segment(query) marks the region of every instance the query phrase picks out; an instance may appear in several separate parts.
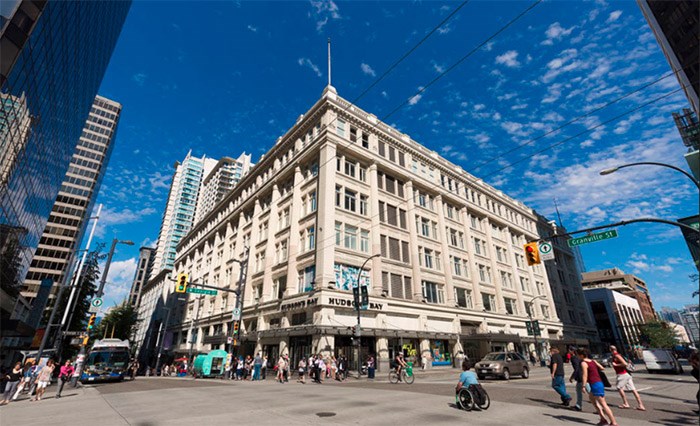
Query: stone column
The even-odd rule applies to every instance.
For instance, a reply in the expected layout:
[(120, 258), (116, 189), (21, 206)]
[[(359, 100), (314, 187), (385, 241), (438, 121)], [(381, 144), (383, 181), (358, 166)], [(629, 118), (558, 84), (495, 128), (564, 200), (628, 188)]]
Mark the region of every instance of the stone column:
[(441, 195), (436, 196), (436, 205), (438, 210), (437, 214), (438, 218), (438, 224), (441, 247), (441, 254), (442, 258), (441, 265), (443, 269), (445, 281), (445, 301), (447, 306), (454, 307), (455, 305), (455, 296), (452, 278), (452, 271), (449, 256), (450, 249), (447, 240), (446, 225), (444, 217), (444, 209)]
[(432, 352), (430, 347), (430, 343), (429, 339), (420, 339), (420, 351), (419, 351), (421, 358), (421, 363), (425, 359), (427, 359), (427, 365), (425, 365), (425, 368), (428, 369), (432, 368), (432, 359), (433, 361)]
[(466, 207), (462, 207), (459, 213), (462, 217), (462, 221), (465, 238), (465, 247), (467, 248), (468, 256), (467, 254), (468, 259), (469, 277), (472, 283), (472, 293), (473, 311), (482, 312), (483, 306), (479, 281), (478, 269), (476, 268), (475, 257), (473, 249), (470, 245), (472, 240), (473, 235), (471, 231), (468, 211)]
[[(378, 187), (377, 164), (373, 163), (369, 167), (370, 194), (369, 199), (370, 206), (369, 211), (371, 223), (370, 234), (370, 251), (367, 255), (381, 254), (381, 241), (379, 211), (379, 194)], [(371, 270), (370, 274), (371, 280), (371, 294), (377, 296), (382, 295), (382, 278), (381, 269), (382, 261), (381, 256), (371, 259)]]
[(287, 280), (287, 288), (285, 292), (285, 296), (292, 295), (298, 293), (297, 276), (298, 278), (297, 263), (297, 256), (300, 250), (299, 243), (299, 222), (301, 202), (301, 192), (300, 187), (303, 181), (303, 177), (300, 166), (295, 165), (294, 180), (292, 192), (292, 202), (290, 208), (290, 227), (288, 253)]
[(319, 167), (317, 193), (316, 236), (316, 272), (315, 289), (327, 288), (330, 282), (335, 282), (334, 262), (335, 250), (335, 198), (336, 150), (335, 142), (326, 141), (320, 150), (319, 159)]
[[(256, 248), (258, 226), (260, 222), (261, 207), (259, 198), (256, 198), (254, 202), (253, 217), (252, 217), (250, 245), (251, 245), (249, 253), (248, 270), (248, 277), (252, 276), (251, 272), (255, 263), (255, 257), (259, 252)], [(241, 306), (243, 307), (253, 305), (253, 287), (250, 283), (251, 279), (248, 279), (244, 290), (244, 297)], [(260, 251), (264, 250), (264, 246), (261, 250)]]
[(390, 363), (388, 345), (388, 337), (378, 337), (376, 340), (376, 364), (379, 370), (377, 371), (388, 372), (390, 367)]
[(272, 189), (270, 212), (268, 218), (268, 229), (267, 242), (265, 248), (266, 255), (264, 269), (263, 286), (261, 299), (261, 303), (271, 300), (276, 299), (276, 295), (271, 294), (273, 283), (272, 272), (272, 268), (276, 263), (275, 254), (275, 235), (278, 229), (278, 205), (280, 194), (278, 184), (275, 182)]
[(418, 240), (416, 226), (416, 219), (414, 199), (413, 185), (412, 181), (408, 181), (405, 185), (405, 194), (407, 198), (407, 225), (409, 229), (409, 245), (411, 252), (412, 284), (413, 289), (412, 300), (416, 301), (420, 301), (423, 299), (422, 288), (422, 278), (419, 259)]

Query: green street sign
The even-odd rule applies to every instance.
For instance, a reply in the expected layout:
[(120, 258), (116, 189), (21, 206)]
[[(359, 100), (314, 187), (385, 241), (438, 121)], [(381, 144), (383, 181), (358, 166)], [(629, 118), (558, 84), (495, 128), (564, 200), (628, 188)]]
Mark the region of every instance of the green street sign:
[(573, 247), (589, 243), (610, 239), (618, 237), (618, 232), (614, 229), (605, 232), (593, 234), (582, 237), (569, 239), (567, 243), (569, 247)]
[(188, 293), (196, 294), (213, 295), (217, 295), (217, 290), (199, 289), (201, 288), (192, 287), (188, 287), (186, 291)]

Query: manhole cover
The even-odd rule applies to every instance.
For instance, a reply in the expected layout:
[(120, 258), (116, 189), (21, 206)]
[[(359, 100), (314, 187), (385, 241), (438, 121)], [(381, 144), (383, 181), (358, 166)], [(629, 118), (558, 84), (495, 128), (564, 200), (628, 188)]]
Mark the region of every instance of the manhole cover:
[(319, 417), (331, 417), (336, 415), (336, 413), (332, 412), (320, 412), (315, 414)]

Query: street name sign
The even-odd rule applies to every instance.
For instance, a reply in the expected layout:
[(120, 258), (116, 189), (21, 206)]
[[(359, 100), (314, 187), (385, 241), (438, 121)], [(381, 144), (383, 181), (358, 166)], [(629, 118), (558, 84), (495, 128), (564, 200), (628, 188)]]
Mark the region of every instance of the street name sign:
[(600, 233), (597, 233), (578, 238), (574, 238), (567, 240), (568, 247), (573, 247), (589, 243), (610, 239), (618, 237), (618, 232), (614, 229)]
[(553, 247), (551, 242), (545, 241), (541, 241), (538, 245), (538, 249), (540, 254), (540, 258), (543, 260), (554, 260), (555, 256), (553, 252)]
[(196, 294), (213, 295), (217, 295), (217, 290), (213, 290), (203, 289), (192, 287), (188, 287), (186, 291), (188, 293)]

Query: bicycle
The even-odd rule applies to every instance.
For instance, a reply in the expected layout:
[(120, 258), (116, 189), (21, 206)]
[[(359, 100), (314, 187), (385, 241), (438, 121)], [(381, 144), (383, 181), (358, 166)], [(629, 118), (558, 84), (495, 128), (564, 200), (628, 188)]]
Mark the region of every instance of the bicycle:
[(489, 409), (490, 403), (490, 398), (485, 389), (481, 388), (480, 390), (474, 387), (477, 385), (470, 385), (469, 387), (460, 389), (458, 393), (457, 401), (461, 409), (468, 411), (473, 410), (475, 406), (483, 410)]
[[(413, 371), (412, 365), (408, 364), (405, 368), (401, 370), (400, 376), (402, 381), (408, 384), (412, 384), (414, 382), (415, 378)], [(399, 375), (392, 369), (389, 374), (389, 381), (393, 384), (399, 383)]]

